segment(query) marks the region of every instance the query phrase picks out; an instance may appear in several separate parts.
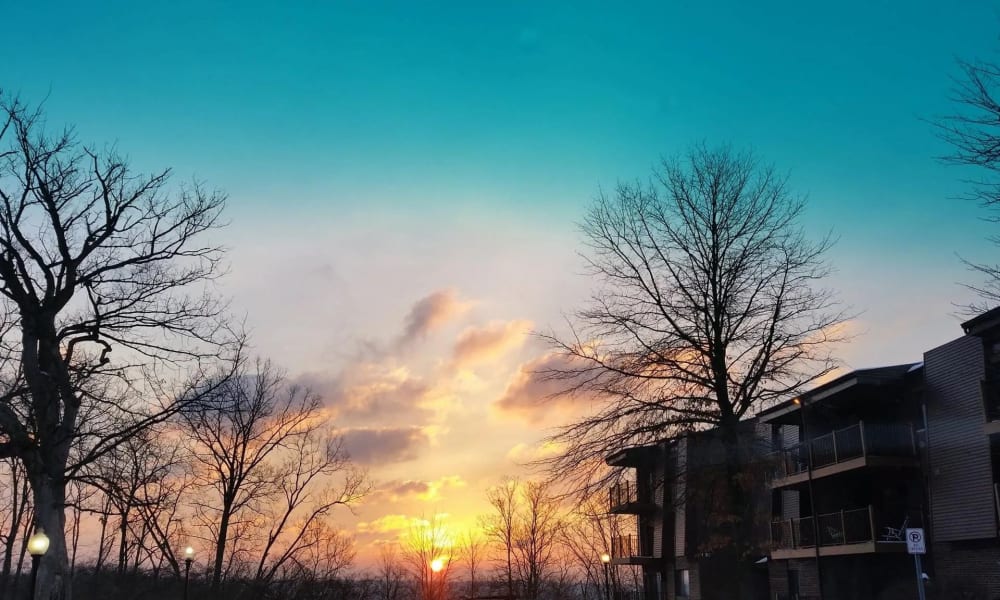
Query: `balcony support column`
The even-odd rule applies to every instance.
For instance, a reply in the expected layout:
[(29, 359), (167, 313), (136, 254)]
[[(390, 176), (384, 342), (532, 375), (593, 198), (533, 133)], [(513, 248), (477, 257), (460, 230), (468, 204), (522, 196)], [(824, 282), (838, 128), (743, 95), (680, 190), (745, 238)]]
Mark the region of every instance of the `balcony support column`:
[(859, 428), (861, 444), (861, 448), (862, 456), (865, 457), (867, 456), (867, 447), (865, 431), (864, 426), (864, 422), (859, 420)]

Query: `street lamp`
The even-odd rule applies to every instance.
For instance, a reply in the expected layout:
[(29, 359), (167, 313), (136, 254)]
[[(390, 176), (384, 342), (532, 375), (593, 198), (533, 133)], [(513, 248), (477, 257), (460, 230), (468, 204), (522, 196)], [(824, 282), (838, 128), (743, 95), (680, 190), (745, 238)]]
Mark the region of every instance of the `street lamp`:
[(793, 404), (799, 407), (801, 435), (806, 453), (805, 457), (807, 469), (807, 481), (811, 518), (813, 525), (813, 538), (817, 577), (817, 590), (819, 600), (823, 600), (823, 581), (819, 549), (820, 545), (820, 533), (813, 486), (813, 469), (812, 442), (808, 436), (805, 412), (805, 405), (800, 396), (792, 399)]
[(605, 600), (610, 600), (611, 596), (610, 591), (610, 564), (611, 558), (608, 553), (603, 553), (600, 557), (601, 561), (603, 564), (605, 584)]
[(185, 561), (185, 569), (184, 592), (183, 599), (188, 600), (189, 576), (190, 569), (194, 556), (194, 550), (192, 546), (187, 546), (184, 551)]
[(39, 526), (35, 532), (28, 540), (28, 551), (31, 556), (32, 563), (31, 576), (30, 599), (34, 600), (36, 593), (37, 573), (38, 567), (41, 557), (48, 551), (50, 539)]

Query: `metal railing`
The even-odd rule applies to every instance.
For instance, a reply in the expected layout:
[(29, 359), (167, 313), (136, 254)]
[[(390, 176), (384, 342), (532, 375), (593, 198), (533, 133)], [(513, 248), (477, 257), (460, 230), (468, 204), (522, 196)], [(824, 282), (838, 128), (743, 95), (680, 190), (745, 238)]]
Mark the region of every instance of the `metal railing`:
[(613, 485), (609, 490), (609, 507), (612, 511), (616, 508), (635, 503), (638, 501), (638, 494), (634, 483), (630, 481), (626, 481)]
[(612, 558), (652, 557), (652, 544), (641, 544), (637, 535), (627, 534), (629, 535), (611, 536), (611, 554)]
[(818, 546), (834, 546), (869, 542), (906, 543), (902, 531), (908, 527), (918, 527), (922, 525), (922, 511), (908, 511), (894, 519), (878, 519), (871, 505), (867, 507), (821, 514), (817, 515), (815, 524), (813, 517), (806, 517), (778, 520), (771, 523), (771, 543), (773, 549), (791, 549), (816, 547), (818, 538)]
[(881, 424), (860, 422), (831, 432), (777, 451), (775, 477), (785, 477), (805, 472), (811, 462), (813, 469), (835, 464), (864, 456), (916, 456), (916, 446), (914, 430), (911, 425), (898, 423)]

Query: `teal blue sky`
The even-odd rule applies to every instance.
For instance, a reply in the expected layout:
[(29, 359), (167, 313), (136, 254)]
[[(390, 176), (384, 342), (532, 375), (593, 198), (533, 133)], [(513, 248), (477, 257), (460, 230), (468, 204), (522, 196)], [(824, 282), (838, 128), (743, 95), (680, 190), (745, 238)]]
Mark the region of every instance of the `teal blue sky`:
[[(831, 230), (841, 239), (833, 257), (843, 276), (837, 285), (858, 308), (868, 311), (887, 280), (910, 286), (916, 277), (932, 277), (942, 292), (933, 311), (944, 315), (964, 292), (954, 283), (966, 279), (955, 253), (976, 257), (989, 253), (975, 207), (951, 199), (963, 192), (962, 173), (934, 159), (948, 151), (924, 120), (952, 111), (948, 98), (956, 57), (996, 57), (1000, 27), (1000, 5), (993, 2), (730, 2), (595, 3), (591, 2), (192, 2), (13, 3), (5, 8), (5, 32), (0, 87), (34, 102), (44, 99), (52, 123), (74, 123), (85, 141), (114, 142), (144, 169), (172, 166), (180, 178), (197, 177), (230, 192), (234, 239), (243, 244), (280, 244), (261, 230), (281, 222), (290, 236), (308, 221), (320, 237), (364, 223), (373, 232), (368, 242), (417, 226), (462, 237), (468, 231), (532, 230), (574, 243), (573, 222), (600, 187), (647, 175), (659, 159), (700, 141), (750, 147), (791, 176), (792, 187), (810, 197), (809, 226), (817, 234)], [(415, 249), (429, 260), (452, 251), (440, 244)]]
[[(373, 232), (367, 243), (413, 227), (451, 232), (547, 231), (573, 245), (573, 224), (592, 195), (622, 179), (645, 178), (659, 159), (700, 141), (746, 146), (791, 175), (792, 187), (811, 198), (807, 224), (816, 235), (832, 229), (841, 240), (832, 258), (843, 275), (837, 283), (856, 307), (869, 310), (887, 277), (904, 287), (931, 275), (942, 292), (933, 312), (944, 315), (963, 292), (954, 282), (966, 279), (955, 253), (977, 258), (991, 251), (974, 206), (952, 200), (964, 190), (961, 172), (934, 159), (948, 151), (925, 120), (952, 111), (948, 96), (957, 57), (997, 57), (1000, 8), (995, 2), (731, 2), (596, 3), (590, 2), (189, 2), (14, 3), (5, 8), (6, 32), (0, 87), (33, 103), (44, 99), (52, 123), (74, 123), (84, 140), (114, 142), (144, 169), (172, 166), (181, 178), (195, 176), (230, 192), (235, 239), (245, 244), (279, 244), (259, 232), (280, 222), (290, 236), (308, 222), (317, 237), (363, 224)], [(450, 250), (431, 244), (414, 250), (431, 259)]]
[[(371, 473), (382, 482), (422, 481), (435, 492), (419, 499), (384, 499), (360, 510), (359, 540), (392, 532), (387, 523), (440, 510), (472, 524), (483, 508), (481, 490), (515, 466), (560, 415), (502, 414), (500, 399), (515, 397), (546, 350), (523, 333), (555, 326), (587, 297), (592, 283), (582, 276), (574, 225), (593, 196), (623, 180), (646, 178), (658, 160), (699, 142), (748, 148), (790, 175), (791, 188), (810, 197), (805, 226), (813, 237), (832, 231), (839, 241), (829, 258), (837, 273), (827, 284), (860, 314), (848, 329), (862, 335), (839, 352), (848, 368), (920, 361), (923, 351), (961, 335), (955, 305), (970, 298), (959, 282), (972, 280), (957, 256), (994, 261), (998, 250), (984, 240), (997, 226), (984, 223), (976, 207), (960, 200), (968, 174), (935, 159), (948, 152), (926, 120), (953, 111), (948, 96), (958, 57), (1000, 60), (1000, 2), (922, 0), (593, 2), (233, 2), (173, 1), (42, 2), (4, 2), (0, 89), (44, 106), (51, 125), (74, 124), (82, 141), (116, 144), (143, 171), (173, 166), (179, 181), (194, 177), (227, 191), (231, 271), (221, 284), (253, 331), (256, 346), (327, 396), (340, 424), (396, 453), (380, 456)], [(422, 334), (406, 338), (407, 325), (421, 306), (426, 318)]]
[(144, 166), (168, 165), (226, 188), (241, 205), (265, 210), (285, 201), (313, 209), (356, 207), (362, 202), (414, 208), (469, 206), (490, 210), (545, 206), (556, 215), (589, 199), (598, 185), (645, 175), (658, 158), (699, 140), (749, 146), (794, 175), (794, 185), (815, 197), (823, 219), (864, 207), (875, 222), (900, 218), (899, 211), (952, 193), (955, 174), (935, 168), (931, 158), (943, 151), (920, 118), (947, 112), (948, 79), (956, 56), (992, 55), (1000, 22), (996, 5), (988, 2), (747, 2), (570, 3), (186, 2), (15, 3), (5, 9), (8, 22), (28, 25), (5, 28), (5, 60), (0, 63), (0, 85), (33, 101), (47, 96), (51, 119), (76, 123), (86, 139), (115, 140)]

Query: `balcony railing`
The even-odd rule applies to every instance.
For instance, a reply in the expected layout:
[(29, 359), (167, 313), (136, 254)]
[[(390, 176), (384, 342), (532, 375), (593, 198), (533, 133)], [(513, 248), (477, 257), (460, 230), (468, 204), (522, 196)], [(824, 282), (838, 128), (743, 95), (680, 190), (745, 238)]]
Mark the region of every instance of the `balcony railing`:
[(629, 481), (625, 481), (614, 485), (609, 490), (609, 506), (611, 510), (634, 503), (638, 501), (637, 491), (634, 483)]
[(643, 514), (655, 511), (656, 507), (649, 496), (649, 493), (641, 494), (637, 491), (636, 483), (631, 481), (624, 481), (609, 488), (609, 512), (620, 513), (624, 513)]
[(808, 548), (817, 546), (817, 534), (819, 547), (834, 546), (872, 542), (898, 543), (905, 544), (904, 530), (908, 527), (918, 527), (922, 525), (922, 516), (920, 511), (909, 511), (895, 519), (877, 519), (872, 506), (862, 508), (821, 514), (816, 517), (815, 526), (813, 517), (804, 517), (774, 521), (771, 525), (772, 549)]
[(842, 428), (781, 450), (777, 451), (776, 477), (786, 477), (804, 472), (808, 469), (811, 462), (814, 469), (866, 456), (916, 456), (916, 445), (912, 425), (899, 423), (881, 424), (861, 422)]
[(629, 535), (611, 536), (611, 554), (612, 558), (621, 559), (648, 557), (652, 557), (652, 549), (651, 544), (641, 544), (637, 535), (627, 534)]

